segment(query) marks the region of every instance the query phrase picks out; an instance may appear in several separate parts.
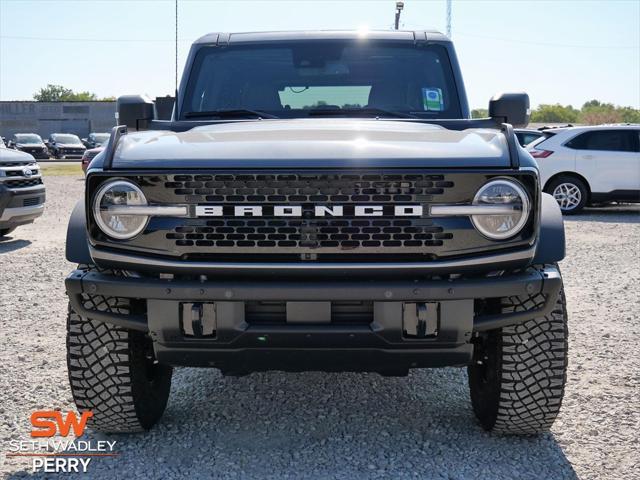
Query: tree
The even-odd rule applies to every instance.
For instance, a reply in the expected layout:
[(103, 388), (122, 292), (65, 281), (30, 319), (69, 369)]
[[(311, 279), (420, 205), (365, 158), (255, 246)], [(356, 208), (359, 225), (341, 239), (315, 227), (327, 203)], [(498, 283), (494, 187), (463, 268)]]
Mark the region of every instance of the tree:
[(488, 109), (480, 108), (476, 109), (472, 109), (471, 114), (472, 118), (487, 118), (488, 116)]
[(39, 101), (46, 101), (50, 102), (63, 101), (95, 101), (99, 99), (96, 94), (86, 91), (77, 93), (72, 90), (59, 85), (48, 84), (46, 87), (42, 88), (33, 95), (34, 100)]
[[(640, 110), (632, 107), (622, 107), (609, 103), (604, 103), (594, 99), (584, 103), (580, 110), (574, 108), (570, 105), (564, 106), (557, 104), (552, 105), (548, 104), (540, 104), (537, 109), (533, 110), (531, 116), (531, 122), (538, 123), (574, 123), (591, 125), (595, 125), (611, 123), (640, 123)], [(472, 112), (472, 118), (481, 118), (487, 116), (487, 110), (483, 109), (474, 109)]]
[(640, 110), (629, 107), (624, 107), (616, 106), (610, 103), (602, 103), (597, 100), (592, 100), (587, 102), (583, 105), (580, 117), (580, 122), (585, 124), (592, 125), (607, 123), (640, 123)]
[(532, 112), (531, 117), (531, 122), (540, 123), (574, 123), (578, 121), (579, 111), (573, 108), (571, 105), (563, 106), (559, 104), (551, 105), (545, 104), (541, 104), (537, 109)]

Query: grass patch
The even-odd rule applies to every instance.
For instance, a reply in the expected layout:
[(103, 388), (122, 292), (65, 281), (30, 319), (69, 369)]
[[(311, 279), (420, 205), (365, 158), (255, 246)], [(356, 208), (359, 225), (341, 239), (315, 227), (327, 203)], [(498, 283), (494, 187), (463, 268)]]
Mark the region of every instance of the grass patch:
[(42, 175), (46, 177), (49, 176), (82, 176), (83, 174), (80, 163), (71, 165), (61, 165), (41, 163), (40, 165), (41, 167)]

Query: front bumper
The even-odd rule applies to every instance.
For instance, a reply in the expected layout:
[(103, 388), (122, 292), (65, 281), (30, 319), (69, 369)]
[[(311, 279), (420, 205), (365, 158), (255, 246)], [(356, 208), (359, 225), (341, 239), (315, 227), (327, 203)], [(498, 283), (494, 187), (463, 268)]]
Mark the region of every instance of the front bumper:
[[(559, 271), (554, 266), (541, 269), (533, 268), (502, 276), (445, 280), (335, 281), (281, 281), (262, 279), (247, 281), (227, 281), (167, 280), (152, 278), (119, 277), (96, 272), (74, 271), (66, 278), (66, 288), (72, 307), (81, 316), (148, 333), (153, 340), (159, 362), (176, 365), (217, 367), (227, 372), (244, 372), (260, 370), (312, 370), (401, 371), (409, 368), (469, 364), (473, 352), (472, 337), (475, 332), (496, 329), (548, 314), (553, 307), (562, 285)], [(373, 302), (372, 318), (366, 323), (293, 323), (288, 320), (274, 323), (252, 323), (247, 316), (249, 302)], [(437, 334), (424, 338), (409, 338), (406, 334), (405, 307), (423, 303), (437, 307)], [(215, 304), (215, 335), (196, 337), (188, 334), (184, 316), (184, 304)], [(522, 308), (506, 313), (488, 313), (479, 306), (488, 300), (514, 296), (522, 297)], [(108, 297), (130, 298), (135, 306), (126, 314), (100, 307)]]
[(23, 149), (19, 149), (19, 150), (29, 154), (31, 155), (36, 159), (47, 159), (49, 158), (49, 154), (48, 150), (35, 149), (25, 148), (21, 148)]
[(9, 228), (33, 222), (33, 220), (42, 215), (44, 211), (45, 195), (45, 188), (42, 186), (13, 190), (8, 189), (0, 184), (0, 227), (5, 228)]

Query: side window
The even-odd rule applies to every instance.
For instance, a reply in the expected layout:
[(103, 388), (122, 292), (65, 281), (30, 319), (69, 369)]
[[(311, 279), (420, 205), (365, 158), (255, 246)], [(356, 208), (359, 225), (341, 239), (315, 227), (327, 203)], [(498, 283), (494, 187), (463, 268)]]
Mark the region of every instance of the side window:
[(636, 151), (637, 141), (635, 131), (631, 130), (604, 130), (600, 131), (590, 131), (577, 136), (566, 144), (567, 147), (580, 150), (612, 151), (631, 152)]
[(525, 134), (524, 137), (524, 144), (527, 145), (531, 143), (535, 140), (539, 138), (542, 135), (534, 134)]
[(631, 135), (631, 140), (632, 150), (630, 151), (636, 152), (640, 152), (640, 130), (630, 130), (629, 132)]

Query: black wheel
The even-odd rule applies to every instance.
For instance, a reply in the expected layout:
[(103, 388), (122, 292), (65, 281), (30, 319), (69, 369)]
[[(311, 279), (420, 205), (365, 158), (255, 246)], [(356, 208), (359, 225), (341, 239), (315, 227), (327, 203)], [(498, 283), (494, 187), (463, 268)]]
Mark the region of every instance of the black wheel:
[(550, 182), (545, 189), (545, 192), (551, 194), (555, 199), (560, 207), (563, 214), (574, 214), (579, 212), (586, 206), (588, 199), (588, 188), (582, 180), (576, 177), (568, 175), (561, 175)]
[[(142, 332), (132, 331), (105, 323), (81, 317), (69, 306), (67, 326), (67, 359), (69, 380), (74, 401), (79, 411), (90, 410), (93, 414), (89, 421), (89, 426), (96, 430), (106, 432), (136, 432), (150, 429), (161, 417), (165, 409), (170, 392), (172, 367), (156, 363), (151, 339)], [(128, 299), (87, 295), (84, 299), (85, 305), (104, 310), (126, 313), (131, 309)]]
[(9, 234), (15, 230), (15, 226), (14, 228), (10, 228), (0, 229), (0, 237), (3, 237)]
[[(536, 434), (548, 431), (560, 411), (566, 379), (568, 340), (567, 318), (564, 291), (560, 292), (553, 311), (547, 316), (534, 319), (521, 324), (486, 333), (480, 336), (475, 347), (473, 364), (468, 368), (469, 384), (473, 409), (483, 429), (502, 434)], [(503, 300), (503, 312), (521, 311), (532, 302), (539, 303), (539, 298), (512, 297)]]

